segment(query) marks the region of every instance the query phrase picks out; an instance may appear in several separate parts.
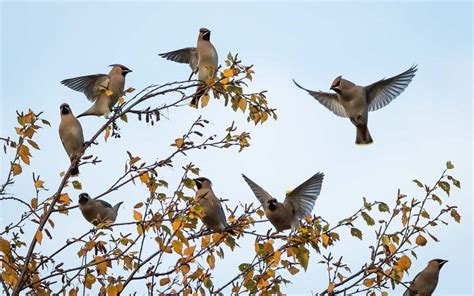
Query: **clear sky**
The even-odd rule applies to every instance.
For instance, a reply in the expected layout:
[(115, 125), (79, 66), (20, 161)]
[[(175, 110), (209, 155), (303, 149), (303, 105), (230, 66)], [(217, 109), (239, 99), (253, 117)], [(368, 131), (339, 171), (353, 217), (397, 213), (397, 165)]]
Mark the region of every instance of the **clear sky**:
[[(162, 172), (174, 189), (181, 172), (178, 168), (192, 159), (213, 182), (216, 194), (228, 199), (231, 209), (240, 202), (257, 202), (253, 194), (240, 176), (243, 172), (276, 196), (282, 197), (287, 189), (294, 187), (319, 170), (326, 174), (321, 194), (313, 211), (333, 222), (350, 214), (361, 205), (362, 197), (393, 202), (398, 187), (410, 196), (422, 194), (410, 180), (417, 178), (431, 184), (443, 169), (449, 159), (457, 166), (453, 173), (462, 183), (462, 191), (454, 190), (448, 203), (460, 206), (463, 223), (437, 227), (434, 233), (442, 242), (429, 244), (419, 252), (410, 274), (412, 278), (432, 257), (450, 260), (443, 269), (436, 295), (472, 295), (472, 35), (472, 3), (450, 3), (432, 2), (404, 3), (341, 2), (333, 3), (303, 2), (191, 2), (168, 3), (136, 2), (15, 2), (1, 3), (1, 136), (14, 135), (15, 110), (42, 110), (53, 126), (42, 130), (37, 140), (42, 150), (33, 154), (33, 166), (52, 192), (60, 182), (58, 173), (68, 167), (68, 160), (58, 137), (59, 105), (67, 101), (77, 115), (90, 105), (83, 95), (60, 85), (62, 79), (88, 74), (106, 73), (108, 64), (121, 63), (134, 70), (127, 77), (127, 85), (139, 90), (150, 84), (180, 80), (189, 76), (189, 67), (158, 58), (157, 53), (195, 45), (199, 27), (208, 27), (212, 32), (212, 40), (222, 61), (229, 51), (235, 53), (247, 64), (254, 64), (256, 72), (252, 90), (268, 90), (269, 103), (278, 109), (279, 120), (255, 127), (217, 101), (212, 101), (206, 110), (177, 109), (169, 112), (169, 118), (152, 127), (133, 120), (127, 125), (122, 125), (122, 137), (94, 147), (90, 150), (104, 161), (100, 165), (83, 167), (80, 178), (85, 190), (93, 196), (108, 187), (122, 172), (127, 150), (150, 161), (166, 155), (171, 141), (183, 134), (200, 113), (212, 122), (214, 131), (235, 119), (239, 128), (249, 130), (252, 136), (251, 147), (243, 152), (209, 150), (190, 154), (190, 159), (178, 158), (175, 170)], [(328, 91), (333, 79), (340, 74), (362, 86), (402, 72), (416, 62), (420, 70), (407, 90), (388, 106), (369, 115), (369, 127), (375, 143), (367, 147), (354, 146), (355, 129), (347, 119), (338, 118), (292, 83), (292, 77), (307, 88)], [(289, 295), (308, 294), (322, 290), (327, 283), (324, 267), (315, 263), (320, 259), (313, 255), (308, 271), (291, 278), (292, 283), (282, 289)], [(58, 217), (53, 234), (58, 241), (84, 233), (90, 228), (76, 208), (68, 217)], [(228, 272), (236, 273), (238, 262), (253, 256), (253, 238), (244, 238), (236, 254), (217, 264), (214, 283), (223, 283)], [(147, 195), (141, 186), (127, 186), (125, 190), (109, 195), (107, 201), (114, 203), (125, 200), (117, 222), (131, 219), (133, 205)], [(345, 235), (343, 241), (335, 250), (356, 268), (369, 257), (368, 245)], [(30, 170), (25, 170), (11, 191), (28, 201), (34, 195)], [(1, 219), (6, 223), (21, 214), (16, 205), (1, 203)], [(87, 118), (81, 120), (87, 139), (104, 122), (103, 118)], [(1, 181), (5, 178), (8, 160), (1, 155)], [(55, 247), (46, 239), (40, 249)], [(78, 261), (75, 250), (65, 259)], [(76, 203), (77, 191), (67, 189)]]

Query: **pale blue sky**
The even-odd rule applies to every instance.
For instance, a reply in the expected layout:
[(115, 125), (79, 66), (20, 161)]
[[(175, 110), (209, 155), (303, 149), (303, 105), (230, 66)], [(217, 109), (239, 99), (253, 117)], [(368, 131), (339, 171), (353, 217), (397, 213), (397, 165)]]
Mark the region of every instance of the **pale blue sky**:
[[(199, 2), (188, 3), (76, 2), (63, 3), (1, 2), (1, 136), (13, 135), (12, 125), (16, 123), (15, 110), (42, 110), (53, 126), (43, 130), (36, 140), (42, 148), (41, 155), (33, 153), (33, 166), (52, 191), (60, 181), (58, 173), (68, 167), (68, 160), (58, 137), (59, 105), (67, 101), (77, 115), (90, 105), (83, 95), (58, 84), (62, 79), (87, 74), (106, 73), (108, 64), (121, 63), (134, 70), (127, 77), (127, 85), (140, 89), (152, 83), (161, 83), (188, 78), (189, 68), (160, 58), (155, 54), (195, 44), (199, 27), (208, 27), (212, 32), (212, 40), (222, 61), (229, 51), (236, 53), (246, 63), (255, 65), (254, 90), (267, 89), (270, 104), (278, 109), (279, 120), (255, 127), (246, 123), (244, 118), (214, 101), (201, 114), (215, 124), (210, 128), (218, 132), (218, 128), (235, 120), (240, 128), (249, 130), (252, 135), (251, 148), (239, 154), (232, 151), (209, 151), (189, 154), (192, 159), (213, 182), (217, 194), (228, 199), (231, 209), (240, 202), (257, 202), (240, 175), (245, 173), (273, 194), (282, 196), (286, 190), (299, 184), (317, 171), (326, 173), (321, 195), (313, 212), (334, 222), (350, 214), (361, 205), (362, 196), (392, 202), (398, 188), (412, 196), (422, 194), (410, 180), (416, 178), (432, 183), (450, 159), (456, 166), (454, 174), (462, 183), (462, 191), (455, 190), (449, 202), (460, 206), (462, 223), (437, 228), (434, 233), (442, 242), (429, 244), (419, 252), (410, 276), (414, 276), (432, 258), (448, 259), (436, 295), (472, 295), (472, 3), (401, 3), (342, 2), (334, 3), (302, 2), (229, 3)], [(411, 85), (389, 106), (370, 114), (369, 127), (375, 143), (368, 147), (354, 146), (355, 130), (349, 121), (336, 117), (291, 82), (292, 77), (307, 88), (327, 91), (334, 78), (340, 75), (362, 85), (403, 72), (415, 62), (419, 70)], [(169, 142), (182, 134), (201, 112), (185, 108), (171, 111), (168, 118), (153, 127), (132, 121), (122, 128), (122, 138), (92, 148), (91, 152), (101, 157), (103, 163), (95, 167), (83, 167), (80, 179), (85, 190), (94, 195), (101, 192), (122, 172), (127, 150), (150, 161), (163, 156), (170, 151)], [(307, 273), (299, 273), (283, 291), (295, 295), (321, 291), (327, 285), (324, 267), (316, 264), (319, 258), (314, 255)], [(239, 242), (242, 247), (236, 254), (217, 264), (214, 283), (223, 283), (227, 272), (236, 273), (238, 263), (253, 256), (253, 239), (245, 238)], [(366, 244), (345, 235), (344, 240), (332, 252), (343, 256), (355, 269), (370, 255)], [(67, 217), (60, 217), (52, 234), (62, 241), (90, 229), (76, 209)], [(123, 192), (110, 194), (107, 200), (112, 203), (125, 199), (118, 221), (129, 220), (135, 203), (147, 195), (141, 186), (128, 186)], [(17, 180), (14, 193), (28, 201), (32, 196), (31, 171), (26, 170)], [(87, 139), (104, 122), (102, 118), (88, 118), (81, 120)], [(1, 204), (3, 224), (21, 213), (10, 204)], [(176, 170), (163, 172), (173, 189), (182, 171)], [(7, 160), (2, 156), (1, 181), (5, 176)], [(45, 250), (55, 246), (46, 240), (40, 248)], [(176, 168), (190, 160), (178, 158)], [(78, 193), (71, 189), (69, 193), (76, 202)], [(78, 261), (75, 250), (67, 259)], [(261, 226), (263, 232), (270, 224)]]

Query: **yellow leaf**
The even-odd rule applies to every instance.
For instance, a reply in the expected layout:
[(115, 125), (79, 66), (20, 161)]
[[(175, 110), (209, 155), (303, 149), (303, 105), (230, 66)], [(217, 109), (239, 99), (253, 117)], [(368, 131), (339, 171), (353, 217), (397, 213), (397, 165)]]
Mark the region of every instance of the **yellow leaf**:
[(100, 256), (96, 256), (94, 259), (94, 261), (96, 265), (96, 269), (98, 274), (101, 275), (105, 275), (107, 272), (107, 263), (104, 258), (105, 257)]
[(245, 98), (241, 98), (239, 102), (239, 106), (238, 104), (239, 108), (243, 111), (241, 112), (245, 112), (245, 111), (247, 107), (247, 100)]
[(93, 284), (94, 284), (96, 280), (95, 276), (90, 273), (89, 272), (86, 276), (85, 281), (85, 286), (89, 289), (91, 289), (92, 285)]
[(71, 203), (71, 200), (68, 194), (66, 193), (64, 193), (60, 195), (59, 199), (59, 203), (63, 204), (68, 205)]
[(142, 219), (142, 214), (139, 212), (135, 210), (133, 212), (133, 218), (137, 221), (141, 221)]
[(263, 124), (268, 118), (268, 113), (265, 111), (264, 110), (261, 114), (261, 123)]
[(43, 239), (42, 231), (40, 230), (38, 230), (35, 235), (36, 240), (40, 245), (42, 242), (42, 237)]
[(105, 92), (106, 95), (110, 97), (111, 96), (113, 95), (113, 91), (109, 90), (108, 88)]
[(22, 173), (22, 167), (18, 164), (13, 164), (11, 169), (12, 169), (13, 176), (14, 176), (18, 175)]
[(326, 234), (322, 234), (321, 237), (323, 244), (324, 247), (328, 246), (329, 242), (329, 236)]
[(170, 279), (168, 278), (162, 278), (159, 283), (160, 283), (160, 286), (163, 286), (169, 283), (170, 281)]
[(180, 268), (183, 274), (187, 274), (190, 270), (190, 266), (187, 264), (185, 264), (180, 267)]
[(405, 255), (398, 259), (397, 264), (401, 270), (406, 270), (410, 268), (412, 263), (409, 257)]
[(388, 292), (384, 291), (383, 291), (381, 295), (382, 296), (388, 296), (389, 295)]
[(330, 296), (333, 292), (335, 287), (335, 284), (334, 283), (330, 283), (327, 288), (327, 291)]
[(273, 257), (275, 264), (277, 264), (278, 265), (280, 261), (281, 255), (282, 254), (281, 251), (276, 251), (273, 256)]
[(121, 96), (118, 100), (118, 102), (121, 106), (125, 101), (126, 100), (122, 97)]
[(370, 287), (374, 284), (374, 280), (372, 279), (366, 278), (363, 282), (363, 283), (366, 287)]
[(420, 246), (425, 246), (427, 243), (427, 241), (425, 237), (420, 234), (416, 239), (416, 244)]
[(391, 255), (392, 255), (396, 252), (396, 248), (393, 244), (389, 243), (391, 244), (387, 245), (388, 250), (390, 254)]
[(175, 231), (175, 232), (180, 229), (182, 228), (182, 224), (181, 219), (177, 218), (179, 219), (174, 220), (172, 224), (173, 231)]
[(118, 291), (116, 286), (112, 285), (109, 285), (107, 289), (107, 295), (110, 296), (116, 296), (118, 295)]
[(190, 256), (193, 255), (194, 251), (196, 247), (197, 246), (189, 246), (191, 247), (187, 247), (184, 251), (184, 255), (186, 256)]
[(45, 188), (43, 187), (44, 181), (38, 179), (38, 180), (35, 181), (35, 185), (34, 183), (36, 189)]
[(223, 73), (224, 77), (232, 77), (234, 74), (233, 70), (231, 69), (225, 69)]
[(69, 291), (69, 296), (77, 296), (78, 290), (78, 288), (74, 288)]
[(79, 181), (75, 180), (72, 182), (72, 184), (74, 189), (79, 190), (83, 189), (82, 188), (82, 185)]
[(0, 251), (1, 251), (6, 255), (10, 253), (10, 245), (9, 241), (4, 239), (0, 237)]
[(201, 100), (201, 107), (203, 108), (207, 106), (210, 99), (209, 95), (205, 94), (207, 95), (203, 95), (200, 100)]
[(201, 242), (202, 248), (205, 248), (209, 246), (211, 241), (210, 239), (210, 235), (207, 235), (203, 237), (202, 238)]
[(181, 148), (184, 144), (184, 140), (181, 138), (177, 138), (175, 141), (175, 143), (177, 147), (177, 148)]
[(142, 182), (146, 184), (148, 183), (149, 179), (149, 177), (148, 172), (144, 172), (146, 173), (141, 174), (139, 177)]
[(210, 268), (213, 269), (214, 269), (215, 265), (215, 256), (214, 258), (213, 254), (209, 254), (207, 257), (207, 263), (208, 263)]
[(120, 117), (121, 120), (128, 123), (128, 119), (127, 114), (122, 114)]
[(172, 245), (173, 249), (177, 254), (182, 255), (182, 246), (183, 246), (182, 242), (178, 240), (174, 240), (173, 242), (172, 240)]
[(36, 198), (32, 198), (31, 202), (30, 203), (31, 207), (34, 209), (36, 209), (38, 205), (38, 199)]

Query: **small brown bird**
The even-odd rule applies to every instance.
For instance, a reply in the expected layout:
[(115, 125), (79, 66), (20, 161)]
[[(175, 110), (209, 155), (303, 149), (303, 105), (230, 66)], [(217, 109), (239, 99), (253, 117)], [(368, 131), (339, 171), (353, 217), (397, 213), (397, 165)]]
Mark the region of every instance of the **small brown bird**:
[(447, 260), (439, 259), (432, 259), (428, 264), (421, 272), (417, 274), (409, 287), (403, 295), (406, 296), (431, 296), (438, 284), (439, 276), (440, 271), (444, 264), (448, 262)]
[(363, 145), (372, 143), (373, 141), (367, 126), (368, 120), (368, 112), (377, 110), (387, 105), (394, 99), (403, 92), (412, 80), (417, 70), (416, 64), (404, 72), (396, 76), (387, 79), (383, 79), (367, 86), (359, 86), (348, 80), (342, 78), (342, 76), (338, 76), (333, 82), (330, 89), (336, 93), (329, 93), (309, 90), (301, 86), (294, 80), (293, 81), (298, 87), (306, 91), (328, 109), (338, 116), (343, 117), (348, 117), (357, 129), (356, 139), (355, 143)]
[(317, 173), (297, 187), (287, 195), (283, 203), (279, 202), (261, 187), (244, 175), (242, 174), (244, 179), (250, 187), (262, 205), (265, 213), (270, 222), (272, 223), (278, 232), (288, 229), (298, 229), (300, 222), (298, 222), (312, 212), (316, 200), (320, 193), (324, 176), (324, 173)]
[(91, 199), (87, 193), (81, 193), (79, 196), (79, 207), (85, 219), (94, 225), (101, 223), (111, 224), (115, 222), (117, 217), (119, 208), (123, 202), (119, 202), (114, 206), (102, 200), (97, 200)]
[[(192, 70), (192, 72), (189, 78), (190, 80), (194, 73), (198, 73), (198, 80), (204, 83), (205, 82), (216, 74), (218, 66), (218, 55), (213, 45), (210, 40), (211, 31), (206, 28), (200, 28), (198, 38), (197, 47), (189, 47), (165, 53), (159, 54), (162, 57), (175, 62), (189, 64)], [(199, 98), (205, 94), (205, 84), (201, 84), (197, 88), (196, 92), (191, 102), (191, 105), (197, 107)]]
[(216, 196), (212, 189), (212, 183), (208, 178), (200, 177), (195, 179), (194, 180), (197, 186), (196, 199), (198, 200), (198, 204), (204, 209), (204, 215), (202, 218), (203, 223), (205, 224), (207, 228), (217, 232), (221, 232), (226, 231), (235, 236), (235, 232), (231, 229), (227, 229), (228, 226), (225, 214), (220, 201)]
[[(73, 114), (69, 105), (64, 102), (60, 107), (61, 121), (59, 127), (59, 135), (65, 150), (67, 153), (72, 163), (75, 157), (78, 157), (82, 151), (84, 144), (84, 139), (82, 127), (80, 123), (77, 119)], [(71, 170), (71, 175), (74, 176), (79, 174), (79, 170), (76, 164)]]
[(72, 78), (61, 81), (62, 84), (76, 91), (83, 92), (90, 101), (95, 103), (90, 108), (78, 116), (77, 117), (93, 115), (98, 116), (106, 115), (111, 112), (112, 108), (117, 102), (119, 98), (123, 96), (125, 84), (125, 76), (132, 71), (125, 66), (120, 64), (111, 64), (112, 69), (107, 76), (107, 74), (100, 74), (90, 75)]

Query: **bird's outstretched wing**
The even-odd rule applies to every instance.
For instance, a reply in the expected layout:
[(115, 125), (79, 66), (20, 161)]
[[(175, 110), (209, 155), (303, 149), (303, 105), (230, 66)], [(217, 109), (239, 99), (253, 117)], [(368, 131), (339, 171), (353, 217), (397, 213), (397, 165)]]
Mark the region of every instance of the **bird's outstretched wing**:
[(159, 57), (160, 56), (168, 60), (169, 60), (180, 63), (184, 63), (189, 64), (193, 72), (196, 72), (198, 63), (198, 53), (197, 48), (193, 47), (188, 47), (186, 48), (185, 48), (169, 52), (159, 54)]
[(60, 83), (76, 91), (83, 92), (90, 101), (95, 101), (100, 93), (101, 90), (104, 91), (108, 89), (108, 85), (109, 81), (108, 75), (104, 74), (93, 74), (95, 75), (90, 75), (77, 77), (64, 80)]
[(316, 201), (320, 193), (324, 176), (324, 173), (317, 173), (310, 178), (294, 189), (286, 198), (284, 203), (286, 204), (291, 203), (295, 210), (296, 216), (300, 219), (302, 219), (312, 212)]
[(337, 94), (323, 92), (321, 91), (313, 91), (305, 88), (301, 86), (294, 80), (293, 81), (296, 86), (306, 91), (318, 101), (328, 109), (338, 116), (343, 117), (348, 117), (348, 116), (343, 106), (338, 100)]
[(367, 102), (369, 111), (374, 111), (379, 109), (387, 105), (405, 90), (414, 77), (417, 70), (417, 65), (414, 65), (404, 72), (400, 74), (390, 78), (381, 80), (365, 87), (365, 89), (367, 96)]
[(268, 200), (273, 198), (268, 192), (251, 180), (243, 174), (241, 175), (252, 190), (256, 196), (257, 198), (264, 207), (265, 209), (268, 205)]

